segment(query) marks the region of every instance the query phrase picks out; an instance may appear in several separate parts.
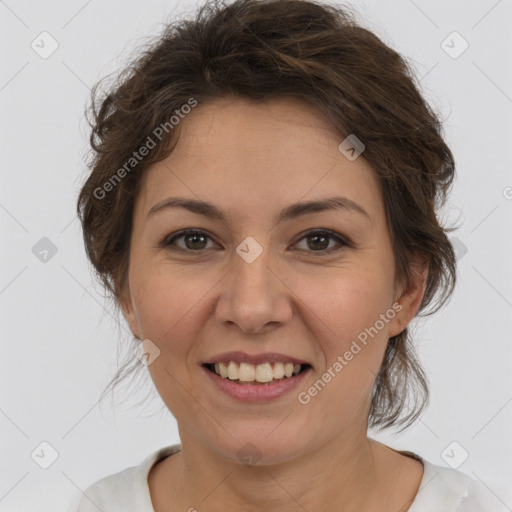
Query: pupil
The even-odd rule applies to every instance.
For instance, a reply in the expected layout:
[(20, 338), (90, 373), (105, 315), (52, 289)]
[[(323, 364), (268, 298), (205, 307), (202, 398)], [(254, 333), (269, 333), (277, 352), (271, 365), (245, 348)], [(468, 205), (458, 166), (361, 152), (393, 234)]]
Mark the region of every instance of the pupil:
[[(189, 234), (187, 237), (187, 241), (193, 240), (192, 244), (194, 244), (197, 240), (198, 239), (202, 238), (203, 239), (205, 238), (204, 235), (198, 234)], [(203, 243), (200, 247), (191, 247), (193, 248), (203, 248), (204, 246), (204, 240)], [(190, 245), (188, 243), (187, 246), (189, 246)]]
[[(319, 239), (323, 239), (324, 243), (326, 240), (327, 242), (327, 244), (321, 244), (322, 246), (316, 248), (325, 249), (327, 246), (328, 248), (328, 239), (329, 237), (325, 235), (312, 235), (308, 238), (311, 240), (312, 239), (318, 240)], [(311, 248), (315, 248), (313, 243), (313, 247), (310, 245), (310, 249)]]

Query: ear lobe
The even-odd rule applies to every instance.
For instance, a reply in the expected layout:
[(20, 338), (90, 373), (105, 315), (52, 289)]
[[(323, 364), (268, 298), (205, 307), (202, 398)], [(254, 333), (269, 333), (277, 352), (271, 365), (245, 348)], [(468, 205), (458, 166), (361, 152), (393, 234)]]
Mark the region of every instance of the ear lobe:
[(409, 282), (407, 287), (403, 289), (397, 301), (401, 307), (399, 313), (395, 316), (394, 321), (390, 326), (388, 334), (392, 337), (400, 334), (417, 314), (420, 308), (426, 289), (429, 265), (428, 260), (423, 259), (417, 259), (411, 263), (411, 273)]

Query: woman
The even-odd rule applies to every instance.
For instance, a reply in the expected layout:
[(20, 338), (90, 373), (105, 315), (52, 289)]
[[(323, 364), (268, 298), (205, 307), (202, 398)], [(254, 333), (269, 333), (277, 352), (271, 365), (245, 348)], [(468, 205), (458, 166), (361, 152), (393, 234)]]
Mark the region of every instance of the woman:
[(482, 489), (462, 472), (433, 465), (415, 453), (396, 451), (368, 437), (367, 428), (409, 427), (418, 417), (428, 401), (426, 378), (412, 351), (408, 325), (417, 314), (436, 311), (446, 302), (455, 284), (455, 255), (445, 229), (437, 222), (436, 209), (443, 204), (454, 176), (454, 157), (442, 138), (440, 122), (419, 93), (405, 60), (357, 22), (348, 10), (301, 0), (238, 0), (229, 5), (206, 4), (195, 19), (174, 23), (121, 75), (119, 83), (93, 102), (91, 174), (81, 190), (78, 205), (87, 253), (134, 334), (138, 368), (146, 366), (163, 401), (178, 422), (181, 444), (160, 449), (136, 466), (100, 480), (86, 490), (79, 511), (263, 510), (268, 511), (460, 511), (483, 504)]

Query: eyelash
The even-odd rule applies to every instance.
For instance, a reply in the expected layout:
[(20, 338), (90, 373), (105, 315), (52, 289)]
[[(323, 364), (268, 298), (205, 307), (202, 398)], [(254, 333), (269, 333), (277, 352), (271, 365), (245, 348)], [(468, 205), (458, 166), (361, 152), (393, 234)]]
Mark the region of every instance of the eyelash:
[[(333, 231), (325, 229), (313, 229), (300, 235), (302, 235), (296, 243), (298, 243), (309, 236), (314, 235), (324, 235), (338, 242), (339, 247), (315, 251), (311, 250), (306, 250), (306, 252), (315, 253), (322, 257), (339, 251), (347, 247), (353, 247), (353, 244)], [(206, 251), (204, 250), (197, 250), (183, 249), (177, 246), (171, 247), (175, 241), (188, 235), (198, 235), (205, 236), (211, 240), (213, 240), (205, 231), (193, 229), (186, 229), (165, 237), (160, 243), (158, 247), (180, 251), (186, 253), (195, 253), (199, 254)]]

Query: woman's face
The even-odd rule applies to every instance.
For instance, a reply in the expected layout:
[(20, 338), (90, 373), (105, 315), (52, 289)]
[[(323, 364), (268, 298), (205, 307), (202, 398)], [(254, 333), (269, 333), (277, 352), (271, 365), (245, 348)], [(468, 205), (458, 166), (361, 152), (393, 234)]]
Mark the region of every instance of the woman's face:
[[(401, 332), (415, 313), (418, 302), (395, 293), (394, 259), (378, 182), (364, 155), (351, 160), (338, 149), (342, 140), (312, 107), (291, 98), (257, 104), (243, 99), (224, 98), (198, 106), (179, 123), (180, 139), (171, 155), (148, 170), (135, 207), (129, 270), (129, 298), (124, 311), (134, 334), (142, 340), (149, 340), (149, 372), (161, 397), (178, 422), (182, 441), (195, 440), (230, 460), (275, 463), (303, 455), (329, 443), (365, 436), (371, 392), (389, 338)], [(151, 208), (171, 197), (210, 203), (202, 213), (178, 206), (163, 207), (150, 213)], [(303, 208), (289, 206), (333, 197), (344, 198), (346, 207)], [(216, 375), (204, 364), (232, 360), (230, 376), (245, 383)], [(287, 363), (308, 363), (297, 377), (282, 376)], [(201, 233), (171, 238), (179, 231), (191, 228)], [(249, 382), (257, 376), (260, 380), (273, 379), (269, 384)]]

